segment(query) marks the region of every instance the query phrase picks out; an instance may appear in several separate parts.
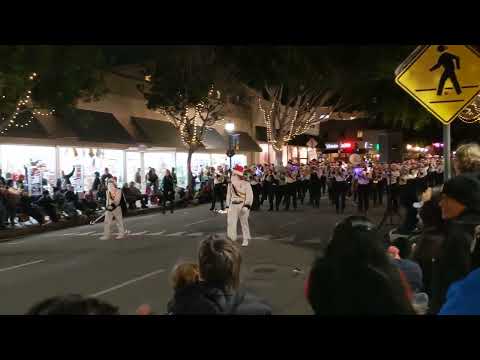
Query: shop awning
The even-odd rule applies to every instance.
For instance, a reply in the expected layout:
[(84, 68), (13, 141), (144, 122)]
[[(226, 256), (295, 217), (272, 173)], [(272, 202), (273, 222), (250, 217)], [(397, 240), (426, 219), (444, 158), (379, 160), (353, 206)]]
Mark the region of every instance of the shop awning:
[(244, 132), (237, 131), (234, 133), (239, 135), (239, 151), (248, 152), (262, 152), (261, 148), (257, 143), (248, 133)]
[(268, 142), (267, 134), (267, 130), (266, 127), (260, 126), (256, 126), (255, 129), (255, 137), (257, 141)]
[(228, 144), (225, 138), (216, 131), (215, 129), (211, 128), (207, 128), (205, 134), (204, 144), (206, 150), (217, 150), (223, 152), (227, 151)]
[[(154, 146), (161, 147), (181, 149), (185, 149), (185, 146), (181, 140), (175, 127), (169, 122), (144, 118), (132, 117), (132, 120), (138, 134), (137, 142), (143, 143)], [(205, 150), (212, 151), (220, 151), (223, 153), (227, 148), (227, 144), (224, 138), (213, 128), (207, 128), (205, 131), (205, 135), (204, 140)]]
[(10, 122), (4, 124), (1, 128), (4, 133), (2, 136), (7, 137), (30, 138), (36, 139), (38, 138), (42, 139), (44, 138), (48, 138), (49, 134), (36, 117), (30, 112), (25, 112), (18, 115), (15, 122), (9, 127)]
[(170, 122), (144, 118), (132, 117), (132, 121), (137, 131), (138, 136), (137, 141), (138, 142), (160, 147), (175, 148), (183, 148), (185, 147), (178, 135), (174, 126)]
[(112, 113), (101, 112), (78, 109), (71, 109), (66, 111), (60, 116), (58, 118), (62, 125), (71, 129), (79, 141), (92, 142), (123, 144), (133, 144), (135, 141), (129, 134), (125, 128), (121, 125)]

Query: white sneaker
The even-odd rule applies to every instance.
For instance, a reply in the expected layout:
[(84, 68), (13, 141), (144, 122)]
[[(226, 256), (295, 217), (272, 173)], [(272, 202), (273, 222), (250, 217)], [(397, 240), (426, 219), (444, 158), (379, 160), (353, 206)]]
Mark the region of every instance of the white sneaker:
[(98, 239), (100, 240), (109, 240), (110, 238), (111, 237), (103, 236)]
[(243, 241), (241, 246), (245, 247), (248, 246), (249, 242), (250, 241), (246, 239), (244, 240)]

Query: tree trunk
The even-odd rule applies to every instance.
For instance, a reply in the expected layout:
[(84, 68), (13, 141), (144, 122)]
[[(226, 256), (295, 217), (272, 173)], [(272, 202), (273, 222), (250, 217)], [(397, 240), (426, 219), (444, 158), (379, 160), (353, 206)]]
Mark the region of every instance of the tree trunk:
[(186, 194), (188, 199), (192, 198), (194, 193), (193, 188), (193, 177), (192, 173), (191, 164), (192, 156), (194, 152), (194, 149), (190, 148), (189, 148), (188, 152), (187, 163), (187, 189)]
[(283, 151), (280, 150), (280, 151), (274, 149), (275, 153), (275, 165), (279, 166), (283, 166)]

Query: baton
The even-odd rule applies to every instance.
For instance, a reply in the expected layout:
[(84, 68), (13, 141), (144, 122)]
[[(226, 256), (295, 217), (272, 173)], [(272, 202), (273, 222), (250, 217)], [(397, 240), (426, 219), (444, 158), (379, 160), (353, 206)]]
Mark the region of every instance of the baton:
[(90, 222), (90, 225), (94, 225), (95, 224), (105, 217), (105, 214), (102, 214), (101, 216), (94, 220)]

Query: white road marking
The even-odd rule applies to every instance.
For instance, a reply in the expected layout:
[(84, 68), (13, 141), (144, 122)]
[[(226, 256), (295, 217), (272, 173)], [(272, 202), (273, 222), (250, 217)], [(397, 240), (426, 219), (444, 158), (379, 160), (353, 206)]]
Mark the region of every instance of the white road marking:
[(186, 233), (185, 231), (180, 231), (182, 232), (171, 233), (173, 234), (164, 235), (167, 237), (180, 236)]
[(258, 236), (252, 237), (252, 240), (270, 240), (272, 236), (271, 235), (267, 235), (265, 236)]
[(300, 220), (295, 220), (297, 221), (293, 221), (285, 224), (281, 226), (279, 227), (281, 228), (286, 227), (292, 225), (294, 225), (300, 222)]
[(0, 269), (0, 272), (2, 272), (16, 269), (31, 265), (43, 262), (46, 260), (36, 260), (31, 262), (18, 265), (6, 268)]
[(212, 220), (212, 218), (208, 218), (210, 219), (206, 219), (195, 222), (185, 225), (185, 227), (187, 227), (198, 224), (206, 222)]
[(187, 236), (192, 237), (199, 237), (204, 235), (204, 233), (202, 232), (195, 232), (197, 233), (193, 233), (187, 234)]
[(112, 287), (90, 295), (88, 296), (92, 297), (97, 297), (116, 290), (131, 284), (148, 278), (164, 272), (167, 270), (163, 269), (160, 269), (155, 271), (154, 271), (141, 276), (130, 280)]
[(146, 235), (148, 236), (156, 236), (164, 234), (166, 232), (164, 229), (163, 231), (154, 233), (150, 233)]
[(128, 234), (131, 236), (140, 236), (145, 234), (149, 231), (143, 231), (141, 232)]
[(76, 233), (67, 233), (65, 234), (61, 235), (63, 236), (75, 236), (79, 234)]

